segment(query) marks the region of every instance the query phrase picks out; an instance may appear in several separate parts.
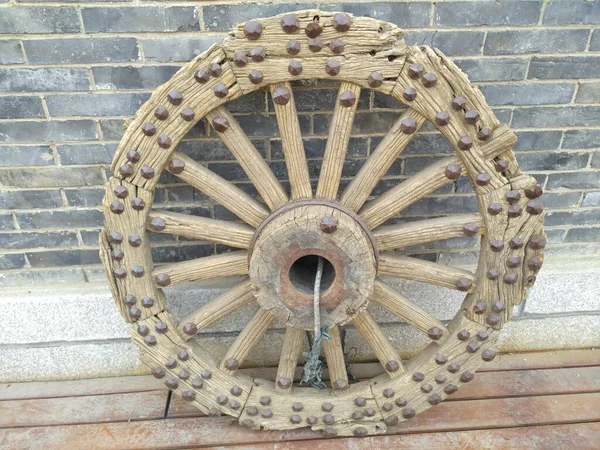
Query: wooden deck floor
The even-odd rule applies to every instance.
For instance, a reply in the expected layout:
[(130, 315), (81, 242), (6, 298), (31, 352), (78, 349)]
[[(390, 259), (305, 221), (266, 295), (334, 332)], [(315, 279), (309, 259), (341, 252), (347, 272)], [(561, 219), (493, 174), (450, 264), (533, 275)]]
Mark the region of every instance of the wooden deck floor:
[[(121, 449), (147, 448), (158, 449), (187, 448), (304, 449), (318, 450), (355, 449), (484, 449), (600, 449), (600, 351), (580, 350), (512, 355), (502, 355), (477, 373), (475, 380), (462, 388), (446, 402), (431, 409), (385, 436), (327, 439), (309, 430), (252, 432), (234, 424), (228, 417), (203, 417), (174, 396), (170, 402), (168, 392), (158, 380), (148, 376), (96, 379), (60, 382), (0, 384), (0, 449), (73, 449), (98, 448)], [(373, 372), (375, 366), (363, 365), (355, 369), (365, 375)]]

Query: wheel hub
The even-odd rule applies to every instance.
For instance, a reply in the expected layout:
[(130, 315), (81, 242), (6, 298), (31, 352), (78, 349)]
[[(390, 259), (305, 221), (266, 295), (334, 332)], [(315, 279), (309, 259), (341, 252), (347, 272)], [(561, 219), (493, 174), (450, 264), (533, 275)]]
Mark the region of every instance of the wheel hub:
[(324, 259), (324, 264), (320, 300), (322, 326), (330, 326), (347, 323), (366, 307), (372, 291), (376, 274), (377, 256), (372, 235), (357, 215), (334, 202), (316, 201), (304, 201), (291, 203), (276, 211), (265, 220), (257, 230), (249, 251), (249, 273), (257, 299), (261, 307), (270, 311), (288, 326), (313, 330), (314, 277), (319, 256)]

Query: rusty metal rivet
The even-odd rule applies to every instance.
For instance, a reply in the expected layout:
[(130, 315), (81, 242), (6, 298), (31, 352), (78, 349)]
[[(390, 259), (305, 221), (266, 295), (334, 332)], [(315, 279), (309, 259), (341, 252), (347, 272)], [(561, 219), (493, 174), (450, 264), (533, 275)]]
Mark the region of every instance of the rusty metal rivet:
[(351, 20), (349, 15), (344, 13), (338, 13), (334, 15), (332, 23), (335, 30), (339, 32), (347, 32), (350, 28)]
[(367, 417), (371, 417), (375, 416), (376, 412), (374, 408), (366, 408), (364, 412)]
[(488, 186), (491, 181), (491, 177), (486, 173), (482, 173), (477, 175), (475, 181), (477, 185), (482, 186)]
[(538, 256), (535, 256), (530, 259), (529, 259), (527, 263), (530, 270), (535, 271), (539, 270), (542, 266), (543, 264), (543, 258), (542, 258)]
[(113, 249), (112, 254), (111, 252), (112, 259), (117, 260), (122, 260), (124, 257), (124, 253), (119, 249)]
[(222, 116), (218, 116), (214, 118), (213, 118), (211, 123), (212, 123), (213, 128), (218, 132), (222, 132), (226, 131), (229, 127), (229, 122), (227, 118), (227, 117)]
[(338, 75), (340, 71), (341, 65), (338, 61), (334, 60), (329, 60), (326, 65), (325, 70), (328, 75), (333, 76)]
[(449, 395), (453, 394), (453, 393), (457, 392), (458, 388), (456, 385), (452, 384), (449, 384), (444, 387), (444, 392)]
[(428, 402), (432, 405), (436, 405), (442, 402), (442, 400), (440, 396), (438, 394), (434, 393), (435, 394), (430, 395), (428, 399)]
[(146, 336), (149, 334), (150, 330), (148, 326), (144, 324), (139, 324), (137, 328), (137, 331), (140, 336)]
[(140, 168), (140, 173), (143, 178), (150, 179), (154, 177), (154, 170), (152, 167), (145, 165)]
[(433, 387), (431, 384), (427, 383), (421, 386), (421, 391), (425, 393), (428, 393), (432, 391)]
[(131, 165), (127, 164), (120, 166), (119, 171), (120, 175), (126, 178), (132, 175), (133, 175), (133, 168)]
[(119, 279), (122, 279), (126, 277), (127, 275), (127, 271), (125, 270), (126, 269), (121, 267), (119, 268), (115, 268), (113, 271), (114, 276)]
[(112, 213), (116, 214), (120, 214), (124, 212), (124, 205), (119, 201), (113, 201), (112, 203), (111, 201), (109, 208)]
[(346, 380), (342, 379), (337, 379), (339, 380), (335, 380), (332, 384), (332, 387), (336, 390), (344, 390), (348, 388), (349, 386), (348, 382)]
[(502, 172), (506, 171), (509, 167), (509, 162), (506, 160), (501, 159), (496, 161), (495, 162), (495, 170), (498, 172)]
[(317, 424), (318, 422), (318, 418), (315, 416), (311, 415), (306, 418), (306, 421), (308, 425), (313, 426)]
[(177, 353), (178, 359), (182, 361), (186, 361), (188, 360), (190, 356), (188, 351), (184, 349), (182, 349)]
[(387, 426), (395, 426), (399, 423), (399, 419), (398, 417), (394, 415), (395, 416), (389, 416), (383, 420)]
[(135, 296), (131, 294), (127, 294), (124, 298), (124, 303), (129, 306), (132, 306), (136, 304), (137, 300)]
[(157, 340), (155, 336), (151, 335), (149, 335), (144, 338), (144, 343), (149, 346), (153, 346), (157, 344)]
[(473, 307), (473, 312), (477, 314), (483, 314), (487, 309), (487, 308), (486, 304), (482, 302), (477, 302)]
[(212, 373), (210, 370), (206, 370), (206, 369), (201, 371), (200, 375), (203, 379), (207, 380), (211, 379), (212, 375)]
[(177, 380), (173, 378), (169, 377), (165, 380), (165, 385), (170, 389), (172, 390), (177, 389), (179, 385)]
[(153, 368), (152, 368), (151, 372), (154, 377), (158, 379), (162, 378), (166, 375), (166, 371), (161, 367), (155, 367)]
[(286, 44), (286, 48), (287, 52), (291, 55), (296, 55), (300, 52), (301, 48), (300, 43), (296, 40), (289, 40)]
[(301, 412), (304, 408), (303, 404), (300, 402), (294, 402), (292, 405), (292, 410), (295, 412)]
[(281, 19), (281, 26), (285, 33), (292, 33), (296, 32), (299, 28), (299, 24), (298, 17), (296, 14), (288, 14)]
[(477, 136), (479, 140), (484, 141), (486, 141), (490, 139), (492, 135), (492, 131), (489, 127), (484, 127), (477, 132)]
[(158, 217), (153, 217), (150, 223), (150, 229), (153, 231), (162, 231), (164, 230), (166, 226), (166, 222), (162, 218)]
[(229, 404), (229, 407), (232, 409), (236, 410), (240, 408), (241, 407), (241, 403), (236, 400), (232, 400)]
[(261, 396), (259, 400), (260, 404), (263, 406), (269, 406), (271, 403), (271, 397), (267, 396)]
[(222, 83), (218, 83), (213, 89), (213, 92), (215, 96), (219, 98), (223, 98), (227, 96), (229, 91), (226, 85)]
[(171, 90), (168, 94), (167, 97), (169, 102), (174, 105), (179, 105), (182, 103), (183, 97), (181, 93), (175, 90)]
[(321, 231), (325, 233), (333, 233), (337, 231), (338, 225), (337, 219), (331, 216), (326, 216), (321, 219), (320, 226)]
[(407, 71), (410, 78), (415, 79), (419, 79), (422, 74), (424, 70), (423, 66), (421, 64), (415, 63), (416, 64), (412, 64), (409, 66)]
[(318, 21), (315, 20), (311, 22), (306, 26), (305, 31), (306, 35), (310, 38), (315, 38), (321, 34), (323, 29), (322, 28)]
[(198, 329), (196, 325), (192, 323), (185, 323), (182, 329), (184, 333), (190, 336), (195, 336), (193, 335), (197, 334)]
[(477, 333), (477, 339), (481, 341), (484, 341), (488, 339), (489, 335), (486, 331), (481, 331)]
[(443, 332), (440, 328), (436, 327), (432, 327), (432, 328), (428, 330), (428, 335), (430, 339), (434, 340), (438, 340), (443, 336)]
[(342, 92), (339, 97), (339, 101), (341, 105), (345, 107), (349, 107), (353, 106), (356, 102), (356, 96), (353, 91), (348, 90), (343, 92)]
[(448, 359), (445, 355), (439, 355), (435, 357), (435, 362), (440, 365), (443, 365), (447, 363)]
[(501, 251), (504, 247), (504, 242), (500, 240), (491, 240), (489, 243), (491, 251), (497, 252)]
[(482, 359), (487, 362), (491, 361), (495, 358), (496, 354), (495, 350), (487, 349), (483, 351), (481, 355)]
[(385, 388), (382, 393), (384, 397), (389, 398), (393, 397), (395, 394), (394, 390), (390, 388)]
[(408, 101), (413, 101), (415, 100), (417, 96), (417, 92), (414, 88), (410, 87), (409, 87), (405, 89), (402, 94), (403, 98)]
[(451, 105), (454, 110), (458, 111), (462, 110), (467, 107), (466, 106), (466, 102), (467, 103), (465, 98), (461, 96), (456, 96), (452, 101)]
[(522, 248), (524, 244), (521, 238), (517, 237), (513, 237), (509, 242), (509, 247), (512, 249), (518, 249)]
[(322, 40), (321, 37), (316, 37), (308, 40), (308, 45), (309, 49), (313, 52), (318, 52), (323, 49), (323, 45), (324, 45)]
[(535, 235), (530, 238), (528, 245), (531, 249), (535, 250), (539, 250), (544, 248), (546, 244), (546, 240), (544, 236), (540, 235)]
[(442, 384), (446, 382), (446, 376), (445, 376), (442, 374), (437, 374), (434, 379), (437, 384)]
[(462, 225), (464, 226), (463, 227), (463, 234), (466, 236), (471, 237), (478, 234), (479, 230), (479, 227), (477, 223), (473, 222)]
[(489, 269), (486, 274), (487, 278), (491, 280), (496, 280), (500, 275), (499, 271), (495, 270), (497, 269), (491, 268), (493, 269)]
[(193, 388), (197, 389), (201, 389), (203, 387), (204, 383), (202, 379), (197, 377), (193, 379), (191, 383)]
[(171, 140), (168, 136), (162, 135), (157, 138), (157, 142), (160, 148), (167, 149), (171, 146), (172, 142)]
[(475, 110), (470, 110), (465, 113), (464, 118), (465, 123), (470, 124), (475, 124), (479, 118), (479, 113)]
[(170, 276), (168, 274), (164, 273), (160, 273), (155, 276), (155, 281), (157, 285), (164, 287), (164, 286), (168, 286), (171, 282)]
[(518, 190), (511, 190), (506, 193), (506, 198), (508, 202), (508, 203), (513, 204), (519, 201), (521, 197), (520, 191)]
[(149, 308), (153, 306), (154, 305), (154, 301), (151, 297), (145, 296), (144, 296), (141, 301), (142, 306), (146, 308)]
[(357, 410), (353, 412), (351, 417), (352, 417), (353, 420), (361, 420), (364, 418), (364, 414), (362, 411), (358, 410)]
[(472, 288), (472, 280), (468, 278), (460, 278), (456, 283), (456, 288), (460, 291), (465, 292)]
[(412, 376), (413, 381), (418, 382), (420, 382), (424, 380), (424, 374), (420, 372), (414, 372)]
[(381, 408), (384, 412), (388, 412), (392, 410), (393, 410), (394, 405), (390, 402), (385, 402), (381, 407)]
[(189, 379), (190, 374), (188, 370), (184, 368), (183, 368), (179, 371), (178, 376), (179, 378), (185, 381), (185, 380)]
[(337, 430), (334, 428), (330, 427), (326, 427), (325, 429), (324, 427), (323, 433), (325, 437), (333, 437), (337, 436)]
[(163, 106), (159, 106), (155, 109), (154, 113), (155, 117), (160, 120), (164, 120), (168, 118), (169, 114), (168, 110)]
[(330, 47), (331, 51), (336, 54), (340, 54), (344, 51), (345, 46), (344, 42), (340, 39), (336, 39), (331, 40)]
[(288, 72), (292, 75), (296, 76), (301, 74), (303, 69), (301, 61), (291, 60), (288, 65)]
[(153, 124), (149, 123), (145, 123), (141, 128), (144, 135), (145, 134), (147, 136), (153, 136), (156, 132), (156, 128)]
[(459, 371), (460, 369), (460, 365), (454, 362), (453, 362), (446, 366), (447, 370), (451, 373), (455, 373)]
[(118, 198), (122, 199), (127, 197), (128, 195), (128, 191), (126, 187), (121, 185), (117, 185), (113, 190), (113, 192), (117, 198)]
[(191, 121), (195, 118), (195, 114), (193, 109), (186, 107), (181, 110), (180, 115), (182, 119), (189, 122)]
[(462, 169), (460, 165), (458, 164), (451, 164), (446, 167), (446, 168), (444, 172), (445, 176), (449, 179), (454, 180), (460, 178)]
[(473, 373), (469, 371), (466, 371), (462, 373), (460, 377), (460, 381), (464, 383), (467, 383), (473, 380), (474, 378), (474, 377)]
[(247, 56), (244, 51), (238, 50), (236, 52), (235, 50), (233, 57), (233, 61), (236, 66), (241, 67), (245, 66), (248, 62), (248, 60)]
[(127, 160), (135, 164), (135, 163), (139, 162), (140, 158), (140, 153), (134, 150), (131, 150), (127, 152), (126, 156)]
[(416, 413), (414, 409), (409, 407), (402, 409), (402, 414), (405, 419), (409, 419), (415, 417)]
[(422, 83), (425, 87), (429, 88), (435, 86), (438, 80), (436, 75), (434, 73), (428, 72), (422, 76)]
[(322, 419), (324, 423), (329, 425), (334, 423), (335, 421), (335, 420), (334, 416), (330, 414), (325, 414)]
[(231, 394), (237, 397), (239, 397), (243, 392), (242, 388), (236, 385), (237, 386), (233, 386), (230, 390)]
[(140, 211), (144, 209), (145, 205), (146, 205), (144, 200), (138, 197), (135, 198), (131, 200), (131, 205), (134, 210)]
[(216, 63), (211, 63), (208, 70), (211, 76), (215, 77), (215, 78), (220, 76), (222, 73), (222, 68), (220, 64), (215, 62)]
[(507, 259), (507, 266), (511, 268), (519, 267), (521, 263), (521, 257), (517, 256), (512, 256)]
[(385, 369), (390, 372), (395, 372), (399, 370), (400, 368), (400, 366), (398, 362), (394, 360), (389, 360), (385, 365)]
[(373, 71), (369, 76), (367, 80), (367, 82), (371, 88), (376, 88), (381, 86), (384, 80), (383, 75), (379, 72), (377, 71)]
[(490, 314), (486, 319), (486, 323), (491, 326), (497, 326), (500, 322), (500, 317), (495, 314)]
[(122, 242), (123, 238), (122, 234), (116, 231), (114, 231), (110, 233), (108, 237), (109, 242), (113, 243), (114, 244), (119, 244)]
[(272, 94), (273, 102), (279, 105), (285, 105), (289, 102), (291, 98), (291, 94), (289, 89), (281, 86), (274, 89)]
[(250, 416), (257, 416), (259, 411), (258, 408), (254, 406), (250, 406), (245, 409), (246, 414), (247, 414)]
[(526, 210), (529, 214), (534, 215), (538, 215), (542, 213), (543, 211), (543, 206), (540, 200), (538, 199), (532, 199), (527, 203)]
[(323, 403), (321, 407), (322, 411), (326, 412), (330, 412), (332, 411), (334, 407), (333, 404), (326, 402), (328, 403)]
[(239, 367), (239, 363), (237, 359), (233, 358), (230, 358), (224, 361), (224, 367), (228, 370), (237, 370)]
[(543, 190), (541, 186), (539, 184), (535, 184), (535, 185), (525, 188), (525, 193), (526, 197), (530, 199), (534, 199), (539, 197), (543, 194)]
[(467, 136), (462, 136), (459, 140), (457, 144), (460, 150), (466, 151), (470, 150), (473, 144), (473, 142), (471, 138)]
[(203, 84), (207, 82), (210, 78), (210, 74), (206, 69), (202, 68), (201, 67), (194, 75), (195, 80), (200, 83)]
[(227, 404), (228, 400), (228, 398), (226, 395), (222, 394), (221, 394), (217, 396), (216, 401), (218, 404), (223, 405)]
[(457, 338), (462, 341), (465, 341), (469, 339), (470, 337), (470, 332), (466, 330), (462, 330), (457, 333)]
[(406, 406), (408, 402), (406, 398), (404, 397), (397, 397), (395, 401), (396, 406), (400, 407), (404, 407)]
[(503, 278), (504, 283), (509, 284), (514, 284), (517, 282), (518, 278), (518, 277), (516, 274), (512, 273), (507, 273)]
[(254, 84), (259, 84), (263, 81), (264, 77), (262, 72), (259, 70), (251, 70), (248, 76), (249, 80)]
[(262, 32), (262, 28), (261, 24), (257, 21), (252, 20), (247, 22), (244, 27), (244, 34), (248, 40), (257, 40), (260, 36)]
[(250, 50), (250, 55), (251, 59), (255, 62), (263, 62), (266, 56), (266, 52), (264, 48), (262, 47), (255, 47)]
[[(131, 270), (132, 275), (137, 278), (140, 278), (144, 276), (145, 272), (144, 268), (140, 265), (134, 265)], [(148, 306), (144, 305), (142, 306), (146, 306), (147, 307)]]
[(466, 347), (467, 352), (472, 353), (476, 353), (480, 346), (476, 341), (473, 342), (469, 343)]
[(450, 121), (450, 116), (448, 112), (443, 111), (438, 113), (437, 114), (435, 120), (436, 124), (440, 126), (444, 126), (448, 124)]
[(401, 121), (400, 125), (401, 131), (405, 134), (412, 134), (416, 132), (417, 128), (417, 121), (412, 118), (406, 118)]
[(302, 419), (300, 415), (291, 415), (290, 418), (290, 422), (293, 424), (297, 424), (301, 423)]
[(508, 217), (513, 218), (521, 216), (522, 212), (522, 208), (517, 204), (513, 204), (508, 206), (507, 213)]
[(502, 212), (502, 205), (499, 203), (495, 202), (491, 202), (488, 207), (487, 210), (490, 215), (496, 215)]
[(284, 377), (282, 377), (277, 380), (277, 384), (280, 388), (284, 389), (288, 389), (291, 388), (292, 384), (292, 380), (290, 378)]
[(131, 234), (133, 235), (129, 235), (128, 240), (129, 244), (134, 247), (138, 247), (141, 245), (142, 241), (141, 237), (137, 234)]
[(366, 399), (363, 397), (359, 397), (361, 396), (354, 398), (354, 404), (359, 407), (364, 407), (366, 404)]
[(174, 369), (177, 365), (178, 364), (176, 360), (174, 358), (170, 357), (166, 360), (165, 365), (166, 367), (170, 369)]

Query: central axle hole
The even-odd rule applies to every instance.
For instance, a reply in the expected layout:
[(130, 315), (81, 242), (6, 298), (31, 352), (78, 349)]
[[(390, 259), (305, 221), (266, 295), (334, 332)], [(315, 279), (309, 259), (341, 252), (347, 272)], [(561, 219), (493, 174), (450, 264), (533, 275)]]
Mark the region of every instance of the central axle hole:
[[(289, 269), (289, 278), (294, 287), (303, 293), (314, 295), (314, 287), (318, 264), (318, 260), (319, 256), (315, 255), (306, 255), (296, 260)], [(333, 265), (325, 258), (323, 258), (323, 269), (320, 292), (323, 293), (333, 284), (336, 275)]]

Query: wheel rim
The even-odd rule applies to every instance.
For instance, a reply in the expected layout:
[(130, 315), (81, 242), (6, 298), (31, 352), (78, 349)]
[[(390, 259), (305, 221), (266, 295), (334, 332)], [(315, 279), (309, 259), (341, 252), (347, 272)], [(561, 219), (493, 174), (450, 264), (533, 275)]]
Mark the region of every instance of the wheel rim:
[[(517, 137), (497, 121), (480, 93), (437, 49), (406, 47), (397, 26), (372, 19), (318, 11), (301, 11), (240, 24), (222, 45), (215, 45), (180, 70), (169, 82), (157, 89), (129, 126), (115, 156), (105, 198), (106, 226), (100, 237), (101, 254), (115, 301), (154, 375), (204, 413), (232, 415), (248, 428), (283, 429), (310, 426), (328, 436), (378, 434), (439, 403), (467, 382), (482, 363), (494, 359), (493, 348), (501, 328), (524, 297), (543, 261), (543, 212), (535, 179), (520, 172), (511, 149)], [(323, 344), (333, 388), (322, 391), (292, 386), (294, 370), (301, 353), (304, 330), (313, 328), (306, 295), (301, 293), (303, 276), (300, 259), (318, 255), (331, 262), (331, 285), (323, 291), (322, 317), (332, 337)], [(341, 81), (317, 188), (313, 193), (290, 81), (307, 78), (328, 78)], [(397, 121), (348, 186), (339, 193), (341, 174), (360, 94), (363, 87), (394, 96), (410, 108)], [(272, 93), (291, 189), (287, 193), (224, 104), (267, 85)], [(238, 161), (262, 198), (262, 203), (174, 148), (193, 125), (205, 117)], [(369, 197), (378, 182), (425, 121), (431, 121), (453, 146), (457, 153), (441, 160), (370, 201)], [(232, 211), (244, 224), (150, 209), (159, 175), (164, 168)], [(479, 214), (462, 214), (388, 226), (385, 222), (419, 199), (464, 174), (470, 178), (478, 200)], [(481, 250), (476, 274), (412, 258), (390, 255), (390, 250), (440, 239), (481, 235)], [(419, 281), (467, 292), (462, 308), (447, 326), (381, 281), (382, 275)], [(162, 288), (181, 283), (232, 275), (249, 276), (177, 324), (169, 313)], [(149, 232), (173, 234), (220, 243), (243, 250), (153, 268), (149, 242)], [(202, 328), (255, 300), (261, 306), (218, 363), (191, 339)], [(247, 355), (277, 317), (287, 325), (276, 380), (250, 379), (237, 372)], [(372, 349), (387, 373), (369, 382), (349, 384), (338, 327), (351, 322)], [(429, 337), (433, 343), (405, 364), (367, 308), (369, 302), (380, 305)], [(301, 225), (294, 224), (294, 216), (304, 219)]]

